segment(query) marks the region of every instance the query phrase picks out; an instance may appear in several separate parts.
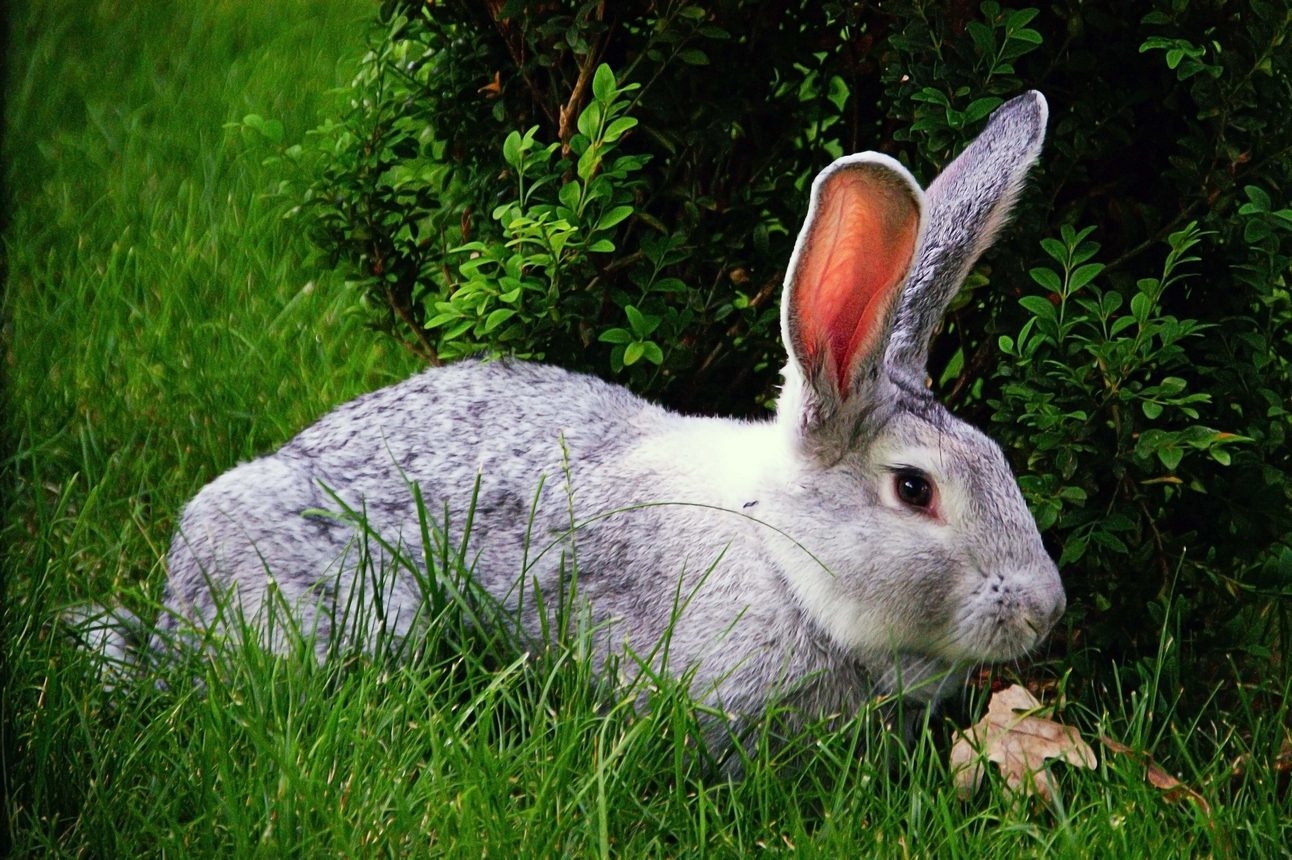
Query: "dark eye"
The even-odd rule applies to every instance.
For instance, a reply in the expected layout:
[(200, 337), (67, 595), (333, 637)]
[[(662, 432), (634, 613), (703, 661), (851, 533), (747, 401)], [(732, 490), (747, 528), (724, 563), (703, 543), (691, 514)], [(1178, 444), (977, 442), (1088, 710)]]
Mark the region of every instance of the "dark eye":
[(896, 493), (899, 499), (904, 503), (912, 507), (926, 509), (933, 503), (933, 487), (930, 481), (921, 473), (914, 471), (901, 471), (894, 476)]

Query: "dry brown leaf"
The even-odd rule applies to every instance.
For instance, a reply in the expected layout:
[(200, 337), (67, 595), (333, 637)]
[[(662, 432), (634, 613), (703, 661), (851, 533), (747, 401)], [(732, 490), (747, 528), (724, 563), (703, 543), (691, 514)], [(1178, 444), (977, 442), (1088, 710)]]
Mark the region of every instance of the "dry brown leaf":
[(982, 781), (984, 758), (998, 765), (1010, 790), (1016, 794), (1038, 796), (1048, 802), (1054, 798), (1057, 787), (1046, 766), (1048, 759), (1059, 759), (1080, 767), (1093, 768), (1098, 764), (1093, 750), (1075, 729), (1036, 714), (1044, 708), (1026, 688), (1014, 685), (993, 695), (984, 718), (967, 730), (959, 732), (950, 752), (950, 763), (958, 791), (964, 797), (972, 793)]
[(1140, 762), (1145, 767), (1145, 779), (1152, 785), (1162, 791), (1165, 799), (1172, 802), (1187, 796), (1206, 816), (1211, 817), (1211, 807), (1205, 798), (1198, 792), (1185, 785), (1179, 780), (1156, 764), (1148, 754), (1139, 752), (1128, 746), (1105, 736), (1100, 735), (1100, 741), (1106, 748), (1115, 753), (1129, 756)]
[(501, 75), (500, 71), (496, 71), (492, 80), (478, 89), (478, 92), (492, 99), (500, 97), (502, 93)]

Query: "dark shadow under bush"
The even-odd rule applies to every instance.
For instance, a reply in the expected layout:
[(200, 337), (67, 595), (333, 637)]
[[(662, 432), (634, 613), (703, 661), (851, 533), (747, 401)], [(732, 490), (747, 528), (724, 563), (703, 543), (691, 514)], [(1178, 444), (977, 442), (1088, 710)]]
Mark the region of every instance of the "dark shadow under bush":
[(757, 416), (773, 397), (782, 352), (776, 299), (811, 176), (839, 153), (874, 148), (895, 155), (927, 182), (1005, 98), (1029, 87), (1043, 90), (1052, 106), (1048, 144), (1016, 219), (971, 279), (935, 347), (933, 383), (958, 410), (1004, 443), (1074, 596), (1065, 641), (1069, 653), (1151, 654), (1169, 604), (1191, 655), (1237, 653), (1286, 674), (1292, 571), (1288, 445), (1292, 313), (1286, 277), (1292, 258), (1292, 211), (1282, 200), (1292, 176), (1292, 53), (1283, 48), (1292, 20), (1287, 2), (1090, 3), (1011, 9), (996, 3), (647, 2), (385, 2), (343, 113), (292, 154), (311, 172), (303, 216), (321, 251), (344, 270), (381, 325), (433, 363), (484, 350), (535, 358), (602, 375), (682, 410)]

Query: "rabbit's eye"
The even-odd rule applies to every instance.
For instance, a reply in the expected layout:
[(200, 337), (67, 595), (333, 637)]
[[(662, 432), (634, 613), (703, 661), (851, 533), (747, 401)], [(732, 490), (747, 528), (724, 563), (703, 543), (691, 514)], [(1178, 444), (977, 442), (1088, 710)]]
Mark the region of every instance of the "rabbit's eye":
[(894, 476), (897, 497), (904, 503), (912, 507), (927, 509), (932, 504), (934, 491), (932, 484), (923, 474), (913, 471), (903, 471)]

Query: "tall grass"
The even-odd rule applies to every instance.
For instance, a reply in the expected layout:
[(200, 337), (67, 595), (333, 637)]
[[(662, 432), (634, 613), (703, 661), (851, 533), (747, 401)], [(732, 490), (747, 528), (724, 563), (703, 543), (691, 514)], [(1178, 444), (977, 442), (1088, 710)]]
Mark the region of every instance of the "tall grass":
[(448, 624), (431, 625), (421, 657), (398, 663), (355, 656), (319, 666), (304, 646), (278, 657), (249, 645), (226, 658), (162, 667), (162, 680), (103, 688), (91, 658), (64, 635), (57, 619), (82, 601), (119, 599), (147, 611), (163, 578), (165, 547), (181, 504), (205, 481), (237, 462), (280, 443), (329, 406), (412, 371), (412, 360), (362, 326), (342, 285), (315, 264), (276, 192), (290, 167), (264, 161), (280, 147), (237, 126), (247, 113), (279, 120), (289, 142), (303, 138), (362, 45), (367, 3), (82, 4), (55, 0), (15, 7), (7, 56), (5, 292), (3, 723), (5, 837), (14, 856), (265, 855), (739, 856), (800, 853), (811, 856), (1278, 856), (1292, 840), (1286, 777), (1275, 770), (1290, 723), (1287, 679), (1235, 693), (1200, 713), (1178, 710), (1169, 673), (1182, 670), (1166, 636), (1158, 662), (1125, 669), (1125, 687), (1092, 691), (1071, 678), (1067, 720), (1154, 754), (1212, 805), (1170, 798), (1144, 781), (1142, 760), (1112, 754), (1096, 772), (1062, 772), (1064, 800), (1053, 808), (1012, 802), (997, 782), (966, 803), (957, 798), (944, 764), (945, 738), (939, 719), (909, 750), (886, 742), (878, 713), (810, 734), (799, 747), (756, 749), (739, 782), (705, 769), (694, 749), (695, 711), (665, 683), (648, 712), (634, 710), (630, 695), (598, 693), (575, 650), (512, 662)]

